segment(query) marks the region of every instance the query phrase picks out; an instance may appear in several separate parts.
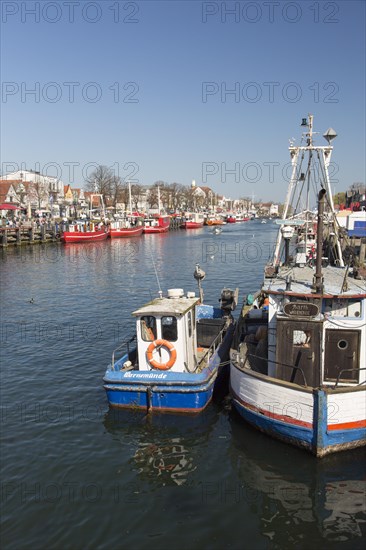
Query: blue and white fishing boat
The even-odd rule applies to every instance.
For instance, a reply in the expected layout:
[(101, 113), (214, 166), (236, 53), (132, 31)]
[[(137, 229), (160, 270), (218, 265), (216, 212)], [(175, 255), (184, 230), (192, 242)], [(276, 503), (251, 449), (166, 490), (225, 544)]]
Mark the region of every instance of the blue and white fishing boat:
[[(113, 352), (111, 363), (108, 367), (104, 377), (104, 386), (110, 406), (121, 408), (143, 409), (149, 412), (153, 411), (187, 413), (196, 413), (201, 411), (210, 403), (217, 380), (224, 380), (223, 366), (226, 362), (227, 376), (229, 369), (229, 353), (234, 324), (231, 313), (236, 304), (238, 292), (225, 289), (221, 292), (220, 308), (202, 304), (203, 298), (201, 282), (205, 275), (202, 269), (197, 265), (194, 275), (198, 281), (200, 290), (200, 297), (195, 296), (195, 292), (189, 292), (185, 295), (182, 289), (169, 289), (166, 298), (161, 295), (132, 313), (136, 320), (136, 334)], [(122, 353), (122, 357), (116, 359), (117, 352)]]
[[(305, 449), (320, 457), (334, 452), (366, 445), (366, 325), (366, 298), (365, 281), (357, 279), (357, 270), (344, 262), (334, 209), (328, 171), (333, 148), (330, 143), (337, 136), (331, 128), (323, 135), (329, 144), (323, 146), (315, 145), (313, 139), (313, 118), (310, 114), (308, 119), (303, 119), (302, 126), (307, 127), (303, 144), (290, 146), (292, 174), (272, 262), (266, 266), (264, 283), (256, 295), (247, 297), (238, 321), (231, 351), (230, 388), (234, 406), (244, 419), (258, 429), (276, 438)], [(317, 193), (318, 209), (315, 229), (313, 212), (310, 208), (310, 192), (313, 188)], [(311, 246), (316, 228), (315, 247)]]

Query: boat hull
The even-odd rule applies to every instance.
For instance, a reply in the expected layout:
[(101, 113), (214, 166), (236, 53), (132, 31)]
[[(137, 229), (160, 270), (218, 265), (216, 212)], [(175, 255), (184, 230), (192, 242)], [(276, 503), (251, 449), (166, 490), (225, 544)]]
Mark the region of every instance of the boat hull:
[(239, 368), (232, 364), (230, 371), (230, 391), (235, 409), (247, 422), (257, 429), (273, 437), (309, 451), (319, 457), (332, 453), (357, 447), (366, 444), (365, 397), (365, 388), (319, 389), (309, 389), (296, 385), (279, 381), (244, 368)]
[(144, 227), (143, 229), (143, 233), (146, 234), (151, 234), (164, 233), (168, 232), (169, 228), (169, 226), (165, 227)]
[(113, 238), (120, 238), (137, 237), (143, 234), (143, 228), (141, 225), (140, 227), (136, 227), (119, 229), (111, 229), (110, 232), (110, 237)]
[[(205, 409), (212, 399), (214, 392), (221, 396), (220, 388), (216, 387), (216, 382), (219, 381), (222, 387), (229, 370), (228, 365), (222, 366), (228, 360), (230, 346), (233, 334), (232, 324), (228, 329), (223, 341), (211, 358), (207, 367), (199, 373), (176, 372), (153, 370), (141, 371), (137, 370), (123, 371), (108, 369), (104, 378), (104, 388), (106, 392), (109, 405), (114, 408), (142, 409), (149, 412), (162, 412), (194, 414), (198, 413)], [(129, 358), (126, 354), (120, 361), (122, 363)]]
[(164, 233), (169, 231), (170, 227), (170, 216), (161, 216), (153, 219), (145, 220), (143, 228), (143, 234), (149, 234)]
[(224, 224), (224, 221), (222, 220), (207, 220), (205, 224), (209, 226), (222, 225)]
[[(143, 409), (147, 411), (153, 411), (179, 413), (198, 413), (204, 409), (211, 400), (213, 394), (214, 384), (216, 376), (212, 377), (204, 383), (190, 383), (188, 382), (177, 385), (167, 376), (167, 380), (156, 381), (151, 378), (142, 378), (151, 376), (151, 371), (139, 371), (139, 377), (132, 380), (128, 378), (125, 383), (119, 383), (115, 385), (109, 383), (104, 386), (106, 390), (108, 400), (111, 407), (120, 408), (130, 408)], [(168, 385), (169, 379), (171, 385)]]
[(76, 243), (91, 242), (102, 241), (107, 239), (109, 233), (102, 230), (101, 231), (87, 232), (89, 231), (83, 232), (64, 232), (62, 236), (62, 240), (66, 243)]
[(198, 229), (203, 227), (204, 223), (203, 221), (201, 222), (185, 221), (187, 222), (183, 222), (180, 227), (183, 229)]

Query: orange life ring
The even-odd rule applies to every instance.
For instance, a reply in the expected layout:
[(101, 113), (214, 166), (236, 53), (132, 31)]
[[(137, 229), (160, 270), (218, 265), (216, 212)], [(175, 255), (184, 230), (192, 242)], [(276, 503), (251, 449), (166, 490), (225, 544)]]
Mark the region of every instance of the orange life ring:
[[(172, 343), (162, 339), (159, 339), (152, 342), (149, 346), (146, 353), (147, 359), (150, 365), (154, 368), (160, 370), (169, 370), (173, 366), (175, 362), (177, 357), (177, 353), (175, 348)], [(169, 351), (170, 355), (169, 360), (165, 363), (159, 363), (153, 359), (153, 353), (157, 347), (165, 347)]]

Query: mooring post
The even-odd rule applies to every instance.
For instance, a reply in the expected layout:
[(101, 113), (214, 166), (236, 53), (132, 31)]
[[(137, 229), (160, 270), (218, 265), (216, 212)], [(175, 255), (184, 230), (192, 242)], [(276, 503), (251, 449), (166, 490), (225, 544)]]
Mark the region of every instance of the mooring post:
[(7, 229), (4, 229), (2, 232), (2, 246), (4, 246), (4, 247), (8, 245), (8, 236)]
[(17, 246), (21, 245), (21, 229), (19, 226), (16, 230), (16, 244)]
[(359, 260), (360, 265), (362, 268), (365, 262), (366, 252), (366, 239), (362, 238), (364, 239), (361, 239), (360, 249)]

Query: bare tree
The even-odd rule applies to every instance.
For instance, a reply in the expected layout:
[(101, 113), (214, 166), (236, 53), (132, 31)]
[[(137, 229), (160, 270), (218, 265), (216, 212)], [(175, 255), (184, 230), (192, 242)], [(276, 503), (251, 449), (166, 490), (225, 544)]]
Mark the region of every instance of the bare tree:
[(44, 184), (38, 181), (34, 181), (36, 182), (31, 182), (28, 188), (28, 197), (31, 203), (37, 201), (38, 208), (40, 209), (42, 205), (42, 202), (48, 199), (48, 194)]
[(182, 204), (184, 209), (187, 210), (194, 210), (197, 204), (196, 189), (189, 186), (185, 186), (183, 191), (182, 194)]
[(114, 197), (116, 188), (118, 188), (120, 182), (120, 178), (114, 174), (113, 170), (108, 167), (103, 165), (99, 165), (90, 175), (85, 181), (87, 190), (96, 193), (101, 194), (103, 197), (105, 203), (107, 199)]
[(360, 182), (354, 182), (349, 188), (349, 190), (353, 192), (354, 194), (356, 193), (363, 194), (366, 192), (365, 185), (364, 183)]
[(176, 183), (171, 183), (165, 191), (167, 195), (167, 200), (168, 208), (176, 211), (181, 207), (183, 202), (186, 189), (182, 184)]
[(127, 184), (122, 181), (120, 177), (116, 176), (115, 175), (111, 183), (110, 190), (110, 198), (112, 202), (114, 207), (116, 207), (118, 203), (124, 203), (126, 206), (128, 203), (128, 191)]
[(142, 186), (138, 184), (135, 184), (131, 185), (131, 200), (135, 209), (138, 210), (139, 206), (139, 204), (141, 201), (143, 197), (144, 191)]
[(150, 208), (159, 207), (158, 192), (158, 188), (159, 186), (157, 181), (148, 191), (147, 202)]

